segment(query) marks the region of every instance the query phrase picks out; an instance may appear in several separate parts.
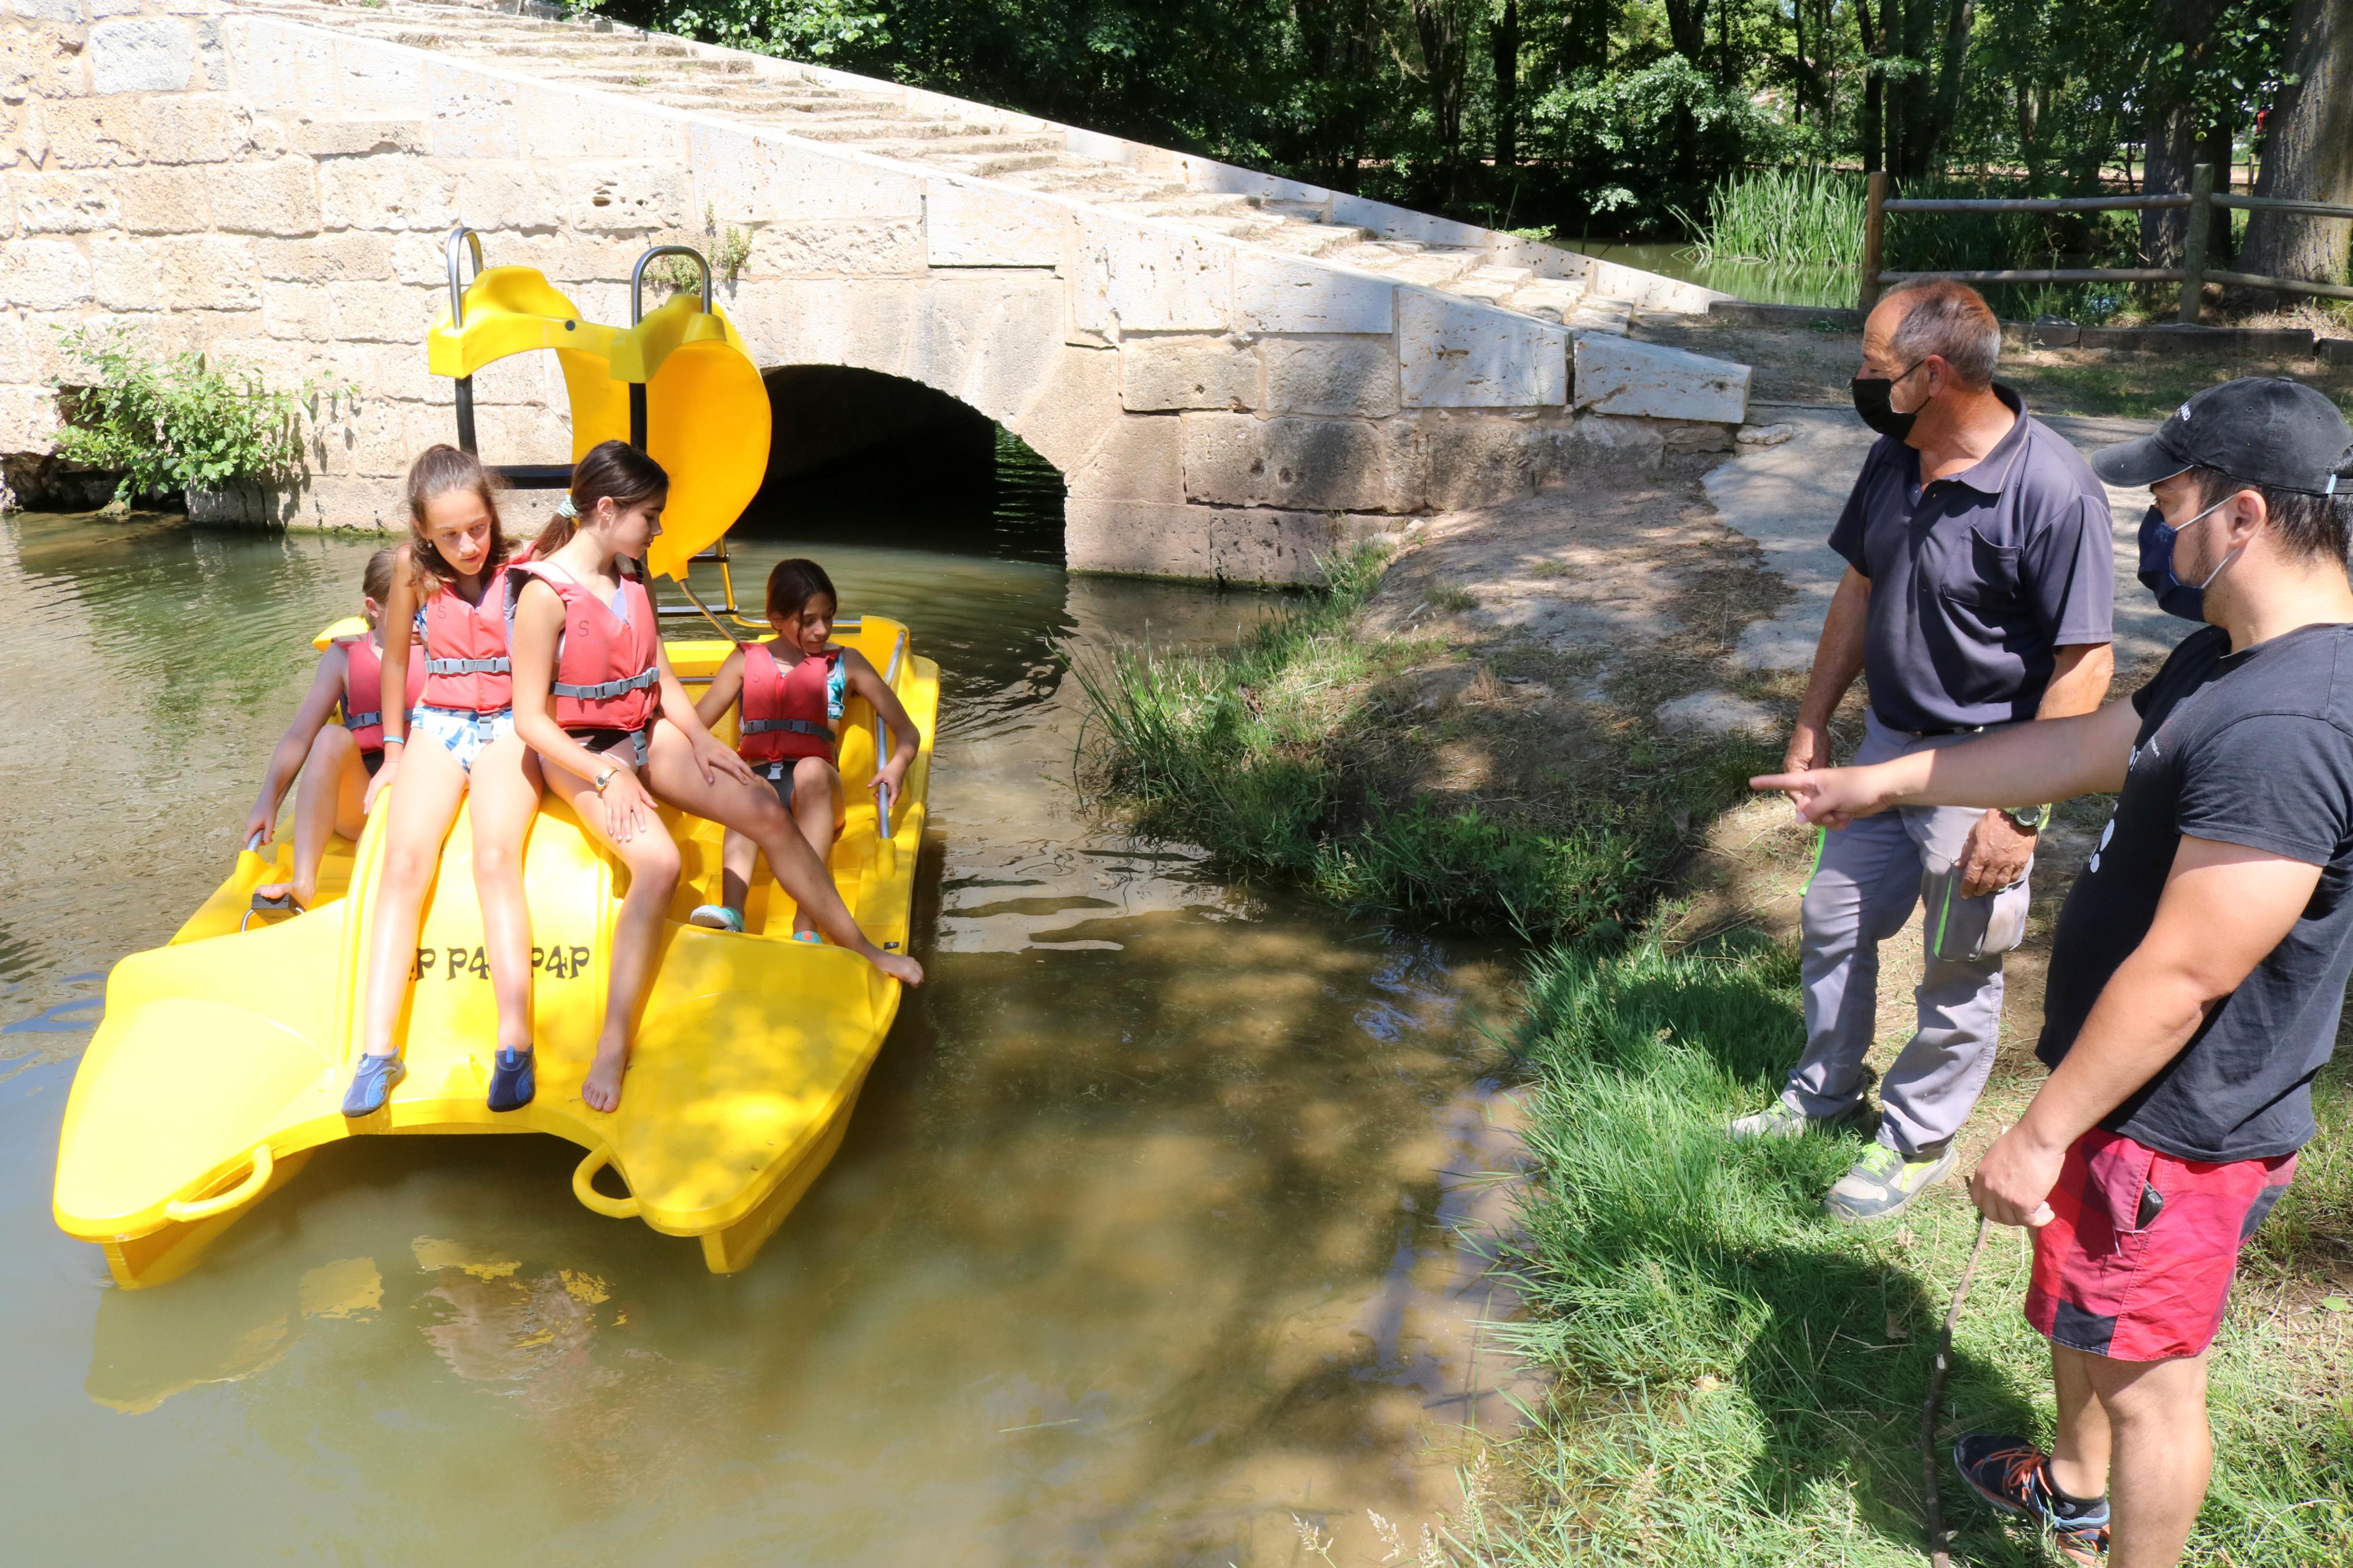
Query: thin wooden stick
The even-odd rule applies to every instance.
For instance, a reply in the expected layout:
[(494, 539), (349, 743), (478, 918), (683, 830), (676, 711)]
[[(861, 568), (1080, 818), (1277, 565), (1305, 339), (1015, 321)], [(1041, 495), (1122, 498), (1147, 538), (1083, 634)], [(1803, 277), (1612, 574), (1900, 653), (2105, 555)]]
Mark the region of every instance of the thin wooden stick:
[(1950, 1362), (1954, 1331), (1989, 1238), (1989, 1220), (1981, 1213), (1975, 1243), (1945, 1320), (1923, 1414), (1922, 1444), (1925, 1490), (1924, 1504), (1929, 1557), (1933, 1568), (1952, 1568), (1942, 1519), (1936, 1458), (1936, 1427)]

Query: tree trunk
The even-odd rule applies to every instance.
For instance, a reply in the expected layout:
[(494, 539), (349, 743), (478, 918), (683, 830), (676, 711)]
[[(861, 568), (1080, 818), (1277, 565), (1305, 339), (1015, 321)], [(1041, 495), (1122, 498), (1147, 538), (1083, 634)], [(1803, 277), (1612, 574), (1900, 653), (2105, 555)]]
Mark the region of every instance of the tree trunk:
[[(2291, 24), (2287, 65), (2293, 85), (2281, 88), (2264, 120), (2265, 143), (2255, 195), (2333, 204), (2353, 204), (2353, 16), (2342, 0), (2297, 0)], [(2344, 281), (2353, 221), (2256, 210), (2251, 214), (2242, 271), (2317, 281)]]
[[(2152, 8), (2149, 68), (2143, 87), (2145, 153), (2141, 192), (2147, 195), (2187, 192), (2192, 166), (2197, 160), (2202, 106), (2198, 102), (2198, 69), (2209, 53), (2212, 30), (2224, 6), (2224, 0), (2177, 0)], [(2140, 215), (2142, 266), (2153, 268), (2180, 267), (2189, 223), (2186, 208), (2144, 210)]]
[(1925, 175), (1934, 171), (1943, 141), (1957, 114), (1974, 16), (1974, 0), (1947, 0), (1942, 52), (1932, 114), (1923, 130), (1914, 153), (1916, 174)]
[(1505, 0), (1491, 27), (1493, 79), (1494, 165), (1498, 173), (1512, 169), (1516, 163), (1517, 98), (1518, 59), (1520, 44), (1518, 0)]
[(1880, 37), (1868, 0), (1855, 0), (1855, 16), (1866, 60), (1866, 84), (1859, 127), (1862, 164), (1865, 174), (1883, 169), (1883, 78), (1878, 61), (1883, 57)]
[(1419, 46), (1427, 92), (1440, 146), (1440, 180), (1443, 199), (1450, 204), (1460, 198), (1462, 155), (1461, 110), (1467, 60), (1465, 32), (1467, 0), (1409, 0)]
[(1671, 43), (1675, 50), (1696, 68), (1703, 64), (1705, 51), (1708, 0), (1665, 0)]

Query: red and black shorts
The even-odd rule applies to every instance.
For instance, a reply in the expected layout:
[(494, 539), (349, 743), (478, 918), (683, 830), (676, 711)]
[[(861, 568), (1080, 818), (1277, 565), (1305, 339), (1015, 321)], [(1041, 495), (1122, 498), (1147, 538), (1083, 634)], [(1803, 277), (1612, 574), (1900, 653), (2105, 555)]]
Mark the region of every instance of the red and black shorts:
[(2241, 1250), (2293, 1181), (2296, 1156), (2211, 1164), (2180, 1159), (2096, 1128), (2071, 1145), (2049, 1203), (2056, 1217), (2034, 1233), (2034, 1261), (2024, 1310), (2032, 1326), (2057, 1345), (2121, 1361), (2149, 1362), (2198, 1355), (2207, 1348), (2220, 1325)]

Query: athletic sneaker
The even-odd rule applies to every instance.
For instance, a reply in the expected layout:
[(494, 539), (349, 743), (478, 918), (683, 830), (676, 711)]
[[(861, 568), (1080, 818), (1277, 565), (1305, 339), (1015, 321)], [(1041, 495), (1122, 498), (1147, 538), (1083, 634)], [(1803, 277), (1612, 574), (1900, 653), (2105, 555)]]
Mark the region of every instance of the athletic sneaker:
[(1955, 1441), (1953, 1462), (1972, 1489), (1993, 1506), (2049, 1531), (2062, 1556), (2073, 1563), (2094, 1568), (2105, 1562), (2110, 1534), (2110, 1508), (2105, 1497), (2083, 1503), (2062, 1498), (2049, 1478), (2048, 1456), (2022, 1437), (1968, 1433)]
[(1810, 1117), (1786, 1097), (1778, 1099), (1762, 1110), (1733, 1121), (1727, 1132), (1734, 1141), (1744, 1142), (1769, 1138), (1795, 1138), (1811, 1130), (1835, 1131), (1864, 1121), (1869, 1105), (1860, 1099), (1850, 1107), (1822, 1118)]
[(742, 911), (723, 904), (704, 904), (697, 907), (690, 915), (688, 923), (699, 927), (741, 933), (746, 930)]
[(1893, 1217), (1906, 1209), (1921, 1193), (1950, 1174), (1957, 1161), (1957, 1147), (1950, 1142), (1939, 1155), (1909, 1160), (1883, 1143), (1874, 1141), (1847, 1174), (1831, 1189), (1823, 1203), (1827, 1212), (1834, 1218), (1849, 1222), (1867, 1222)]

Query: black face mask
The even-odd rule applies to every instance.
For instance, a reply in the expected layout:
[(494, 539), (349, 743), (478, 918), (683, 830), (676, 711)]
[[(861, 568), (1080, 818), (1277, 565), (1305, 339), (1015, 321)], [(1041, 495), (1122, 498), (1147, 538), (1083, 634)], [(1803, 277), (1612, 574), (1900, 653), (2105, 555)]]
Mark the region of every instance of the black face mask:
[(2178, 576), (2172, 563), (2175, 542), (2180, 531), (2218, 510), (2223, 502), (2217, 502), (2178, 528), (2168, 523), (2160, 508), (2152, 504), (2145, 512), (2138, 533), (2140, 559), (2137, 580), (2156, 596), (2159, 608), (2170, 616), (2203, 624), (2206, 588), (2236, 554), (2235, 550), (2224, 558), (2202, 584), (2189, 584)]
[(1919, 412), (1897, 413), (1891, 408), (1892, 387), (1917, 369), (1922, 360), (1894, 378), (1868, 378), (1858, 375), (1850, 382), (1851, 395), (1857, 413), (1873, 432), (1902, 441), (1910, 434)]

